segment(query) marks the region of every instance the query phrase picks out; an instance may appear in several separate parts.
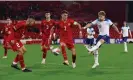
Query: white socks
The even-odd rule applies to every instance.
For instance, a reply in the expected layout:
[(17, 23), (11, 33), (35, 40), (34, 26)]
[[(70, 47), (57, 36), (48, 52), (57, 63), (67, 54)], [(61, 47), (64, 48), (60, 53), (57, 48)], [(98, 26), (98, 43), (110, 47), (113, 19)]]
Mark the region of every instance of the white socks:
[(14, 62), (12, 63), (15, 65), (18, 63)]
[(98, 56), (98, 50), (95, 50), (94, 53), (94, 59), (95, 63), (93, 64), (99, 64), (98, 59), (99, 54)]
[(127, 44), (128, 43), (124, 42), (124, 48), (125, 52), (129, 51), (127, 49)]
[(89, 50), (90, 51), (92, 52), (93, 51), (97, 50), (100, 46), (102, 43), (99, 41), (96, 45)]

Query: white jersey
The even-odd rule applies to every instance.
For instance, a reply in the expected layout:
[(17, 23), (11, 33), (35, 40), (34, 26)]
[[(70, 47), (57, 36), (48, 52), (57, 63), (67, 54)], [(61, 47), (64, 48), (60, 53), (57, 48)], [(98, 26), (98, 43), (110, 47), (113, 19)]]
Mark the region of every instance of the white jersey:
[(99, 30), (99, 35), (105, 35), (109, 36), (109, 30), (111, 25), (113, 25), (112, 21), (110, 19), (106, 19), (103, 21), (99, 21), (99, 19), (97, 19), (91, 23), (94, 25), (98, 25), (97, 26)]
[(121, 28), (122, 30), (123, 37), (128, 37), (129, 36), (128, 32), (130, 28), (129, 26), (126, 27), (124, 26)]
[(87, 28), (87, 35), (88, 33), (87, 38), (90, 39), (94, 38), (94, 33), (95, 35), (94, 28)]

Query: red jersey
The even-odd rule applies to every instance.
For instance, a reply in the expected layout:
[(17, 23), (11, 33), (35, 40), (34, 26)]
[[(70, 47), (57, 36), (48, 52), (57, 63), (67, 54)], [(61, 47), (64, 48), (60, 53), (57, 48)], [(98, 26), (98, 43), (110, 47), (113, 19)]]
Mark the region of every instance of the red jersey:
[(14, 29), (14, 37), (16, 40), (20, 40), (24, 34), (26, 30), (26, 21), (21, 21), (17, 23), (14, 27), (15, 31)]
[(4, 38), (9, 36), (13, 31), (13, 25), (11, 24), (9, 25), (5, 25), (4, 28), (3, 33), (4, 31)]
[(55, 21), (54, 20), (46, 21), (48, 20), (43, 20), (41, 23), (40, 31), (42, 32), (42, 36), (46, 38), (48, 38), (50, 36), (51, 28), (55, 26)]
[(67, 21), (60, 20), (58, 23), (59, 30), (60, 40), (63, 41), (72, 41), (73, 40), (72, 33), (72, 25), (74, 24), (74, 20), (70, 19), (65, 20)]

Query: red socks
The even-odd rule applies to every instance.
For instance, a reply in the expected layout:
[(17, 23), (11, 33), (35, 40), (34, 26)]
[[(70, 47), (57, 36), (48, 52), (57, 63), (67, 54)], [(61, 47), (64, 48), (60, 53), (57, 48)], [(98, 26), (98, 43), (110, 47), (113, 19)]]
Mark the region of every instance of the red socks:
[(21, 68), (24, 69), (25, 68), (24, 59), (23, 55), (19, 55), (19, 60)]
[(65, 51), (65, 46), (61, 46), (62, 53), (64, 60), (68, 60), (67, 58), (66, 49)]
[(45, 47), (43, 50), (43, 58), (45, 59), (47, 55), (47, 49)]
[(72, 55), (72, 62), (75, 63), (76, 59), (76, 55)]
[(4, 56), (7, 56), (7, 48), (4, 48)]
[(14, 58), (14, 63), (16, 63), (17, 64), (19, 60), (19, 55), (17, 53), (15, 60)]

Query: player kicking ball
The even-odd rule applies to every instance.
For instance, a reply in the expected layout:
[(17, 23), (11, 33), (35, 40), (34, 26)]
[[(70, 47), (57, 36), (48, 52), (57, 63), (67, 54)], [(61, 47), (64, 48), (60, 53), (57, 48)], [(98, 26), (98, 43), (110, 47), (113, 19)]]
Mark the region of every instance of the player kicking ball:
[(17, 54), (11, 66), (11, 67), (16, 69), (19, 70), (20, 70), (19, 66), (18, 68), (18, 63), (20, 63), (21, 69), (24, 73), (25, 72), (32, 72), (32, 70), (26, 68), (24, 61), (24, 55), (26, 51), (26, 49), (20, 40), (21, 40), (21, 39), (25, 32), (28, 26), (29, 27), (30, 27), (34, 25), (35, 23), (35, 21), (33, 17), (29, 17), (26, 21), (21, 21), (16, 24), (16, 26), (15, 24), (13, 28), (14, 30), (10, 36), (9, 35), (8, 40), (11, 46), (13, 51), (17, 52)]
[(127, 45), (127, 40), (129, 36), (129, 33), (131, 38), (132, 38), (132, 36), (130, 28), (124, 20), (123, 24), (124, 24), (121, 29), (121, 31), (123, 38), (122, 38), (124, 45), (124, 51), (127, 52), (128, 52)]
[(58, 22), (57, 27), (59, 29), (60, 33), (59, 32), (60, 37), (59, 35), (60, 40), (60, 44), (62, 53), (64, 59), (64, 63), (62, 64), (66, 65), (70, 65), (69, 64), (66, 51), (65, 47), (66, 47), (70, 50), (72, 51), (72, 67), (75, 68), (76, 66), (76, 53), (73, 40), (72, 33), (72, 27), (73, 25), (77, 25), (77, 26), (80, 30), (79, 35), (80, 33), (80, 38), (82, 36), (81, 25), (72, 19), (68, 19), (68, 13), (65, 9), (63, 12), (62, 10), (61, 16), (61, 20)]
[(110, 19), (106, 19), (105, 16), (106, 18), (106, 13), (104, 11), (100, 11), (99, 13), (98, 11), (98, 19), (95, 20), (91, 23), (87, 24), (84, 28), (85, 29), (94, 25), (98, 25), (97, 26), (99, 30), (99, 35), (96, 41), (96, 45), (91, 48), (88, 48), (88, 51), (91, 52), (89, 53), (94, 52), (94, 59), (95, 61), (93, 66), (91, 67), (93, 68), (97, 68), (95, 67), (99, 66), (98, 57), (99, 55), (98, 50), (101, 45), (108, 41), (109, 37), (109, 30), (111, 25), (118, 33), (119, 34), (121, 34), (118, 29), (112, 22)]
[(42, 40), (41, 49), (43, 53), (42, 59), (43, 57), (41, 64), (45, 64), (46, 62), (47, 51), (50, 50), (56, 55), (56, 54), (60, 54), (58, 52), (60, 51), (56, 49), (53, 49), (53, 46), (50, 46), (51, 42), (51, 38), (54, 30), (55, 22), (55, 21), (51, 19), (51, 13), (48, 11), (46, 12), (45, 13), (46, 20), (42, 20), (40, 30), (40, 35), (42, 35)]

